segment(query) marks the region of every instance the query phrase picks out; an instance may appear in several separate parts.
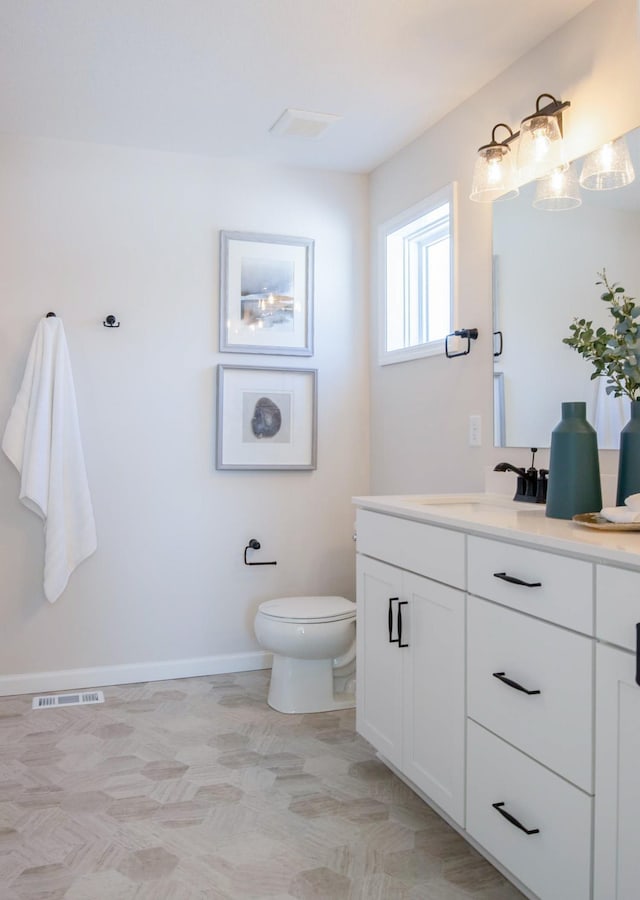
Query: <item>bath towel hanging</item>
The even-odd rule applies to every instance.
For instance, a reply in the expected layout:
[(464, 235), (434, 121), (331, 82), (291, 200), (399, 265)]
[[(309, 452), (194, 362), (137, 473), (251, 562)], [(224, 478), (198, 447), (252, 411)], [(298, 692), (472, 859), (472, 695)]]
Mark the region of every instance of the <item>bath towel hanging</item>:
[(97, 546), (95, 525), (81, 442), (74, 385), (63, 323), (58, 316), (41, 318), (38, 324), (28, 358), (23, 380), (5, 430), (2, 448), (21, 476), (19, 497), (23, 504), (43, 518), (45, 534), (44, 594), (52, 604), (64, 590), (71, 574), (80, 563), (94, 552)]

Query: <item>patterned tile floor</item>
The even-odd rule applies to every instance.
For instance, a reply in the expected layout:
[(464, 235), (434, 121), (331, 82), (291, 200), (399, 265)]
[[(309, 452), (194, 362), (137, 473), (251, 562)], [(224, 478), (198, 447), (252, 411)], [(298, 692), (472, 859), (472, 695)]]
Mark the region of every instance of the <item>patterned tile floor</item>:
[(104, 688), (105, 704), (32, 711), (30, 696), (0, 698), (0, 900), (287, 900), (515, 900), (523, 896), (376, 759), (371, 747), (354, 732), (354, 711), (291, 716), (277, 713), (266, 705), (269, 671)]

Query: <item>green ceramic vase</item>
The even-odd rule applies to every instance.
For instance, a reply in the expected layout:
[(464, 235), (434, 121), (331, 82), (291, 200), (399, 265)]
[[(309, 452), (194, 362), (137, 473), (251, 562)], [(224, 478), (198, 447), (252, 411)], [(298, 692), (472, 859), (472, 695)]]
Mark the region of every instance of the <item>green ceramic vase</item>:
[(548, 517), (570, 519), (577, 514), (589, 512), (599, 512), (602, 507), (602, 501), (597, 440), (596, 432), (586, 419), (586, 402), (567, 402), (562, 404), (562, 419), (552, 432), (551, 442), (546, 511)]
[(640, 492), (640, 401), (635, 400), (630, 403), (631, 418), (621, 432), (620, 441), (616, 503), (619, 507), (624, 505), (626, 498), (632, 494)]

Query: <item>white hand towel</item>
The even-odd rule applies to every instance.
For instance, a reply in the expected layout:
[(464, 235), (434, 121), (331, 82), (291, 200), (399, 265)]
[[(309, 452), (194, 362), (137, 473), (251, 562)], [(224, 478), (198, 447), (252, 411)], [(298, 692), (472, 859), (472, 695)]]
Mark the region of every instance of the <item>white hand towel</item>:
[(609, 521), (619, 524), (628, 524), (640, 522), (640, 510), (630, 508), (626, 506), (616, 507), (602, 508), (600, 515)]
[(21, 475), (19, 499), (43, 519), (45, 527), (44, 594), (52, 604), (64, 590), (71, 574), (78, 565), (95, 551), (97, 544), (95, 525), (81, 441), (73, 379), (63, 323), (58, 317), (48, 317), (39, 321), (29, 354), (23, 380), (7, 424), (1, 448)]

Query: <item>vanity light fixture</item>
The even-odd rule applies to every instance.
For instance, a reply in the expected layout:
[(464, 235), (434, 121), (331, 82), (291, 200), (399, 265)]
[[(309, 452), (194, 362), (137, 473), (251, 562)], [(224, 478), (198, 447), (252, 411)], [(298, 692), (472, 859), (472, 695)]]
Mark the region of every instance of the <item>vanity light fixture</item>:
[[(549, 94), (540, 94), (536, 101), (536, 111), (522, 120), (518, 150), (518, 175), (520, 183), (525, 183), (544, 176), (566, 164), (564, 150), (562, 124), (562, 110), (571, 105), (568, 101), (562, 102)], [(552, 101), (543, 107), (539, 105), (545, 97)]]
[[(571, 105), (569, 101), (560, 101), (550, 94), (544, 93), (537, 96), (535, 112), (522, 120), (520, 131), (514, 132), (506, 123), (500, 123), (493, 128), (491, 142), (479, 148), (474, 170), (470, 199), (477, 201), (491, 201), (516, 197), (519, 192), (518, 185), (544, 177), (557, 170), (566, 168), (566, 164), (563, 141), (562, 112)], [(500, 128), (505, 128), (509, 134), (501, 141), (496, 140), (496, 130)], [(517, 165), (514, 160), (514, 153), (510, 145), (518, 138)], [(546, 98), (549, 102), (540, 106)], [(556, 206), (552, 208), (570, 208)]]
[(580, 176), (580, 185), (584, 188), (590, 190), (608, 190), (623, 187), (631, 183), (635, 177), (635, 173), (624, 136), (605, 144), (597, 150), (592, 152), (585, 158)]
[[(541, 178), (566, 167), (562, 134), (562, 112), (572, 104), (568, 101), (557, 100), (552, 94), (540, 94), (536, 100), (536, 111), (522, 120), (519, 131), (514, 131), (502, 121), (491, 131), (491, 142), (479, 148), (474, 170), (470, 196), (471, 200), (487, 201), (502, 200), (518, 196), (518, 185)], [(496, 140), (497, 128), (506, 128), (509, 134), (501, 141)], [(518, 138), (517, 165), (514, 160), (514, 153), (510, 145)], [(570, 206), (540, 206), (541, 209), (569, 209)], [(540, 105), (545, 99), (550, 101), (544, 106)]]
[[(487, 202), (515, 197), (519, 192), (516, 182), (513, 155), (509, 143), (517, 136), (506, 123), (499, 123), (493, 127), (490, 143), (478, 148), (478, 154), (474, 169), (470, 199), (476, 201)], [(496, 141), (496, 131), (500, 128), (505, 128), (508, 132), (508, 137), (501, 141)]]
[(579, 206), (582, 202), (580, 195), (577, 171), (574, 163), (564, 167), (559, 167), (543, 178), (539, 179), (536, 184), (536, 193), (532, 205), (537, 209), (552, 211), (559, 211), (571, 209)]

